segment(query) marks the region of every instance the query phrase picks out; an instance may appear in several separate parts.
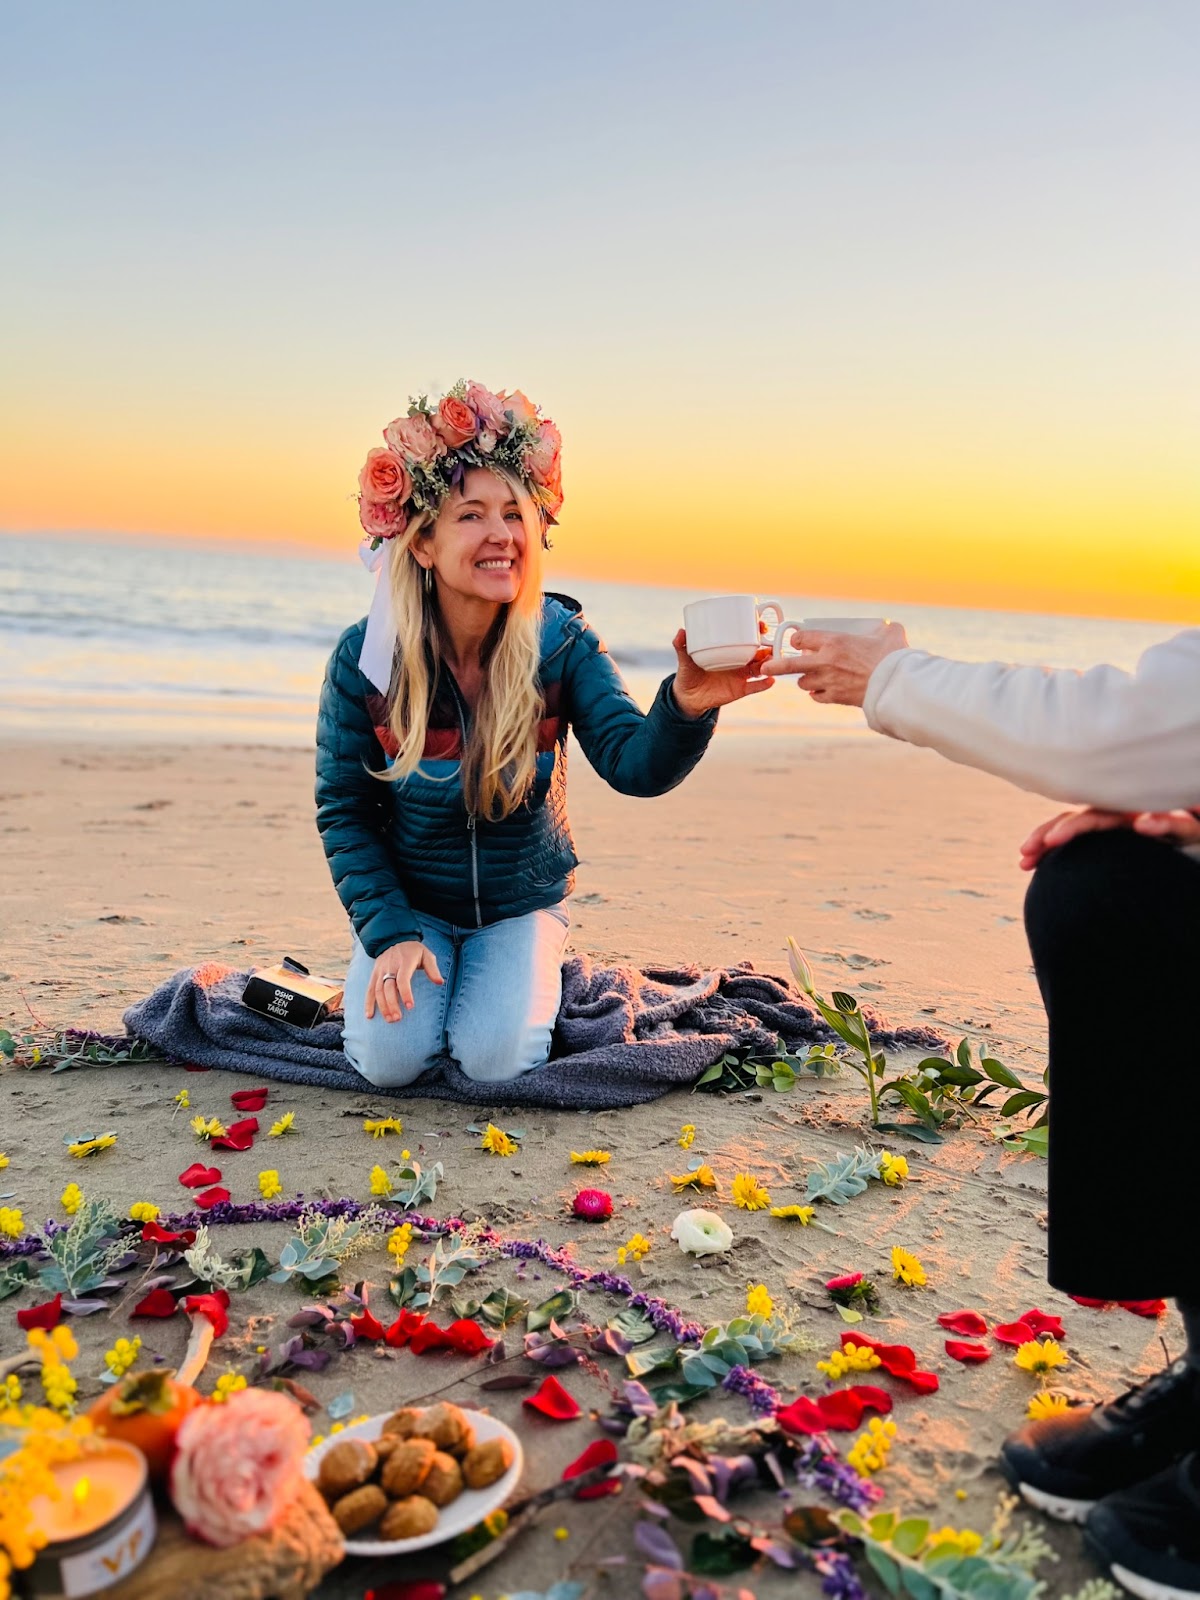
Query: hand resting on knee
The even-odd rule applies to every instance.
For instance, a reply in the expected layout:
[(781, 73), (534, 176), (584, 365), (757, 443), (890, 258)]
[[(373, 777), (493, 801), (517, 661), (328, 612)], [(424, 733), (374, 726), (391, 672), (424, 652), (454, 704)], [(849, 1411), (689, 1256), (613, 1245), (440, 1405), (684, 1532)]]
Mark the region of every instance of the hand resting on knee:
[(409, 941), (388, 948), (376, 960), (366, 990), (365, 1016), (369, 1019), (373, 1018), (377, 1006), (385, 1020), (391, 1022), (401, 1020), (404, 1009), (412, 1011), (414, 1004), (412, 981), (417, 972), (423, 972), (430, 981), (440, 986), (444, 983), (435, 955), (424, 944), (417, 941)]

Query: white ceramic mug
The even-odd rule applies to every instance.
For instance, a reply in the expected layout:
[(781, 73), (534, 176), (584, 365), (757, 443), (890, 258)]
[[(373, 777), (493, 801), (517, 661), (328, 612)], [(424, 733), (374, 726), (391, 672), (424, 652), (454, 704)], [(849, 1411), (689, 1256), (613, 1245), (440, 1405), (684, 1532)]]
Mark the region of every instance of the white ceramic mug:
[(775, 631), (773, 647), (773, 658), (783, 657), (788, 640), (793, 632), (822, 632), (834, 634), (871, 635), (886, 626), (886, 618), (857, 618), (818, 617), (795, 621), (781, 621)]
[(693, 602), (684, 607), (684, 623), (688, 653), (696, 664), (707, 671), (727, 670), (748, 665), (766, 641), (769, 631), (762, 613), (773, 612), (772, 622), (783, 626), (783, 607), (775, 600), (758, 601), (753, 595), (724, 595)]

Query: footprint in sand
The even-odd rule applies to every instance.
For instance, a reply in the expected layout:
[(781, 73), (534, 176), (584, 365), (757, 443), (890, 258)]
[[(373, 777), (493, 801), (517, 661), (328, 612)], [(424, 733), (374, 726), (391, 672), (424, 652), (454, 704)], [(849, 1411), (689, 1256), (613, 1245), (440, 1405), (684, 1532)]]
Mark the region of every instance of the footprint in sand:
[(861, 953), (846, 954), (836, 951), (830, 953), (832, 959), (836, 960), (856, 971), (891, 964), (887, 960), (880, 958), (874, 958)]
[(867, 908), (855, 909), (853, 914), (860, 919), (874, 921), (881, 921), (892, 920), (892, 915), (886, 912)]

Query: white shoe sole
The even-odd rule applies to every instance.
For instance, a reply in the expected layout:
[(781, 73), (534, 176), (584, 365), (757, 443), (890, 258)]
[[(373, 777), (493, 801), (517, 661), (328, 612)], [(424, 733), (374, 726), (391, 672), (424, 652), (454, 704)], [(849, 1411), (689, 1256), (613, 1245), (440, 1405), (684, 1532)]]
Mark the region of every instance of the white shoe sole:
[(1179, 1589), (1133, 1573), (1119, 1565), (1113, 1564), (1110, 1569), (1111, 1575), (1121, 1586), (1141, 1600), (1197, 1600), (1197, 1595), (1200, 1591)]
[[(1018, 1484), (1018, 1493), (1029, 1505), (1058, 1521), (1082, 1525), (1096, 1502), (1090, 1500), (1074, 1499), (1052, 1494), (1022, 1482)], [(1157, 1595), (1150, 1600), (1159, 1600)]]

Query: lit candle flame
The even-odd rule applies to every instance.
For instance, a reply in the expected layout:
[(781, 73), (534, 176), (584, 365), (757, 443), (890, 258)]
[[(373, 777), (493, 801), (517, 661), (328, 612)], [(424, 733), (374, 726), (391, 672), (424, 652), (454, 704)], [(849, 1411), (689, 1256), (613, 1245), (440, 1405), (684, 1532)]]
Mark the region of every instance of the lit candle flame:
[(76, 1480), (72, 1491), (74, 1504), (77, 1509), (82, 1508), (92, 1490), (89, 1477), (83, 1476)]

